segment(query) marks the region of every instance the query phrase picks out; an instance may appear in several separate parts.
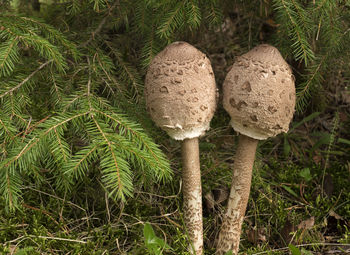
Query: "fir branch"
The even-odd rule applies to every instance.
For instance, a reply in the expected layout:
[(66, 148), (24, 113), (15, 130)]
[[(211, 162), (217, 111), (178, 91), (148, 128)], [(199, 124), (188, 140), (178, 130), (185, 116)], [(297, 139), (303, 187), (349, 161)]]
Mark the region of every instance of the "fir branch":
[[(12, 140), (14, 138), (14, 134), (16, 130), (15, 130), (9, 122), (10, 121), (6, 121), (6, 122), (0, 118), (0, 130), (2, 130), (5, 132), (1, 133), (0, 134), (0, 139), (2, 136), (4, 140)], [(3, 117), (2, 115), (1, 117)]]
[(174, 30), (179, 30), (184, 24), (184, 5), (185, 1), (179, 1), (174, 7), (170, 9), (168, 13), (165, 13), (162, 20), (161, 20), (160, 24), (157, 28), (157, 29), (156, 33), (161, 37), (159, 38), (164, 38), (169, 40), (171, 35), (176, 31)]
[(97, 153), (97, 149), (99, 145), (98, 143), (93, 143), (87, 146), (86, 146), (77, 152), (72, 158), (65, 166), (64, 172), (68, 175), (73, 174), (73, 175), (76, 179), (81, 178), (86, 175), (86, 173), (90, 170), (90, 166), (92, 162), (97, 161), (98, 157)]
[(139, 101), (140, 97), (142, 94), (142, 83), (141, 78), (136, 68), (131, 65), (125, 61), (122, 55), (123, 54), (113, 47), (111, 45), (109, 42), (105, 42), (106, 44), (109, 48), (111, 52), (116, 59), (116, 64), (118, 69), (117, 73), (119, 74), (119, 79), (123, 80), (125, 82), (129, 85), (131, 85), (132, 99), (133, 99), (137, 102)]
[(0, 47), (0, 77), (3, 76), (8, 76), (13, 72), (15, 65), (19, 60), (18, 45), (18, 36), (15, 37), (10, 39), (3, 43)]
[(51, 87), (50, 92), (54, 106), (56, 106), (63, 102), (63, 99), (62, 90), (59, 86), (56, 80), (55, 76), (52, 72), (52, 70), (50, 70), (50, 77), (48, 78), (52, 78), (50, 80), (53, 86)]
[(303, 61), (306, 67), (314, 58), (314, 54), (311, 48), (311, 46), (308, 40), (307, 34), (305, 30), (300, 24), (303, 20), (303, 18), (300, 18), (298, 14), (300, 14), (300, 8), (296, 4), (296, 0), (274, 0), (273, 4), (274, 8), (277, 12), (280, 24), (282, 24), (287, 27), (283, 32), (288, 32), (290, 38), (293, 42), (291, 45), (293, 49), (294, 57), (297, 61)]
[[(0, 99), (0, 105), (2, 114), (11, 120), (11, 123), (17, 127), (15, 128), (17, 128), (21, 129), (26, 127), (27, 123), (26, 119), (28, 118), (27, 114), (25, 113), (27, 108), (30, 103), (30, 99), (24, 90), (23, 93), (10, 93), (7, 97)], [(9, 85), (13, 84), (13, 81), (9, 80), (8, 83)], [(4, 84), (0, 82), (0, 89), (3, 85)]]
[(84, 47), (86, 47), (89, 43), (93, 41), (96, 35), (100, 33), (108, 18), (111, 16), (112, 12), (115, 8), (116, 7), (120, 5), (120, 4), (119, 0), (116, 0), (112, 6), (108, 9), (108, 13), (105, 16), (101, 21), (97, 27), (92, 33), (91, 31), (91, 37), (86, 41), (79, 46)]
[(147, 34), (149, 30), (149, 29), (153, 29), (153, 27), (149, 24), (153, 22), (153, 19), (149, 18), (150, 17), (151, 17), (153, 13), (152, 12), (148, 7), (146, 1), (142, 0), (137, 0), (135, 6), (135, 15), (134, 19), (135, 19), (134, 27), (135, 31), (143, 34)]
[(218, 0), (209, 0), (206, 5), (202, 8), (207, 9), (206, 12), (208, 13), (206, 16), (207, 21), (208, 19), (209, 25), (214, 26), (219, 24), (222, 22), (223, 18), (222, 10), (219, 8), (219, 4), (220, 4)]
[(99, 132), (103, 138), (107, 146), (104, 152), (112, 157), (112, 161), (108, 160), (105, 156), (101, 161), (101, 165), (103, 169), (104, 174), (103, 178), (107, 187), (111, 189), (111, 196), (116, 192), (119, 199), (125, 200), (125, 194), (131, 196), (132, 192), (132, 183), (130, 173), (130, 169), (128, 163), (120, 157), (118, 155), (116, 149), (112, 144), (108, 137), (108, 134), (104, 133), (105, 128), (101, 128), (101, 126), (95, 118), (93, 114), (91, 117), (95, 124)]
[(55, 139), (51, 139), (54, 141), (57, 141), (57, 143), (51, 143), (50, 145), (52, 148), (52, 150), (53, 154), (57, 157), (56, 162), (65, 162), (65, 164), (68, 160), (70, 153), (68, 144), (64, 141), (62, 134), (62, 131), (57, 130), (57, 128), (53, 128)]
[[(40, 31), (49, 41), (53, 43), (57, 43), (58, 45), (63, 46), (66, 50), (70, 52), (74, 58), (75, 59), (79, 58), (78, 57), (78, 52), (76, 47), (75, 44), (65, 38), (62, 33), (61, 33), (53, 27), (47, 24), (33, 18), (26, 17), (20, 16), (12, 16), (12, 17), (16, 19), (13, 21), (17, 23), (20, 22), (18, 21), (23, 22), (23, 26), (27, 24)], [(8, 15), (4, 17), (10, 17), (12, 15)]]
[[(48, 127), (45, 130), (32, 138), (21, 148), (14, 153), (14, 155), (3, 162), (0, 163), (0, 169), (3, 168), (8, 168), (10, 167), (15, 168), (17, 164), (16, 163), (20, 159), (30, 151), (31, 151), (33, 147), (38, 145), (42, 140), (45, 137), (51, 132), (59, 127), (63, 125), (65, 125), (69, 122), (77, 118), (79, 118), (89, 113), (89, 111), (86, 112), (78, 113), (77, 113), (69, 115), (54, 119), (51, 121), (47, 120), (49, 121), (44, 122), (41, 126)], [(26, 163), (21, 165), (28, 165), (28, 162), (24, 162)], [(21, 167), (21, 169), (26, 169), (22, 167)]]
[(21, 178), (16, 171), (10, 171), (10, 169), (0, 169), (0, 180), (3, 180), (2, 182), (0, 181), (0, 193), (4, 198), (7, 202), (10, 209), (10, 210), (14, 210), (18, 205), (18, 201), (20, 197), (21, 188), (22, 184)]
[(66, 63), (64, 58), (62, 54), (59, 52), (58, 48), (50, 43), (45, 39), (36, 35), (22, 34), (23, 35), (19, 36), (19, 40), (25, 45), (33, 47), (42, 57), (50, 60), (54, 62), (58, 70), (62, 71), (63, 72), (66, 67)]
[(120, 134), (123, 134), (128, 136), (138, 144), (142, 145), (144, 149), (148, 152), (155, 162), (154, 166), (153, 171), (156, 171), (158, 178), (164, 180), (169, 179), (171, 176), (170, 166), (168, 161), (166, 160), (161, 151), (146, 135), (140, 132), (141, 130), (139, 126), (134, 124), (129, 123), (120, 116), (115, 116), (117, 115), (104, 112), (94, 109), (95, 112), (107, 119), (110, 124), (114, 126), (114, 128), (118, 128)]
[(321, 71), (324, 67), (325, 62), (327, 58), (327, 56), (323, 56), (323, 57), (319, 62), (308, 69), (309, 73), (308, 71), (309, 76), (307, 80), (305, 82), (300, 84), (297, 89), (297, 94), (296, 107), (298, 111), (305, 109), (305, 108), (308, 104), (308, 100), (310, 99), (312, 90), (318, 85), (319, 85), (322, 79), (322, 71)]
[[(58, 47), (54, 45), (47, 39), (41, 36), (36, 33), (38, 29), (34, 28), (27, 24), (23, 24), (16, 21), (21, 20), (16, 16), (11, 19), (7, 20), (6, 18), (10, 18), (12, 16), (0, 16), (0, 21), (4, 23), (4, 29), (0, 30), (0, 37), (7, 40), (11, 40), (12, 38), (16, 38), (26, 47), (31, 47), (34, 49), (44, 58), (53, 60), (58, 70), (62, 71), (66, 68), (66, 64), (65, 60)], [(59, 41), (65, 41), (63, 37)]]
[(150, 27), (151, 27), (151, 31), (147, 32), (146, 39), (143, 46), (141, 51), (142, 65), (143, 68), (147, 68), (152, 60), (156, 55), (156, 54), (160, 52), (161, 48), (164, 46), (160, 40), (156, 37), (156, 33), (154, 24), (152, 23)]
[(38, 72), (50, 63), (53, 61), (51, 60), (49, 60), (42, 64), (34, 71), (23, 80), (15, 86), (5, 92), (6, 93), (0, 94), (0, 99), (4, 97), (9, 94), (13, 93), (14, 91), (19, 89), (20, 88), (26, 83)]
[(192, 29), (196, 29), (200, 26), (201, 22), (201, 12), (199, 6), (198, 6), (199, 4), (197, 0), (187, 0), (185, 4), (186, 12), (186, 20), (189, 25), (189, 28)]

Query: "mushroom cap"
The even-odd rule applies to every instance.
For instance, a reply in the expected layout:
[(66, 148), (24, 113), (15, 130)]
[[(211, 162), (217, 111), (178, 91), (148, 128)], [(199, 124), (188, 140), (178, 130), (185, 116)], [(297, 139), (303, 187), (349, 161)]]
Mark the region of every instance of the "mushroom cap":
[(145, 91), (146, 106), (153, 120), (157, 125), (168, 133), (168, 135), (177, 140), (198, 137), (208, 130), (210, 122), (214, 114), (216, 106), (216, 96), (217, 90), (214, 75), (210, 61), (204, 54), (186, 42), (176, 42), (169, 45), (153, 59), (146, 74)]
[(262, 44), (254, 48), (250, 51), (237, 58), (231, 69), (227, 75), (223, 85), (223, 106), (232, 118), (230, 123), (235, 130), (242, 134), (259, 140), (263, 140), (276, 135), (282, 132), (287, 132), (294, 113), (296, 95), (295, 92), (294, 77), (289, 66), (275, 47), (266, 44)]

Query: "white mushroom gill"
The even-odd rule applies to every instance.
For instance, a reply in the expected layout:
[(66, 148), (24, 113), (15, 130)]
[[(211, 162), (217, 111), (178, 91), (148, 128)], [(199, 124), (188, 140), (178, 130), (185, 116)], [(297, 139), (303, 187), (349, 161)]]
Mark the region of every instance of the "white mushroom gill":
[(189, 139), (201, 136), (205, 131), (209, 129), (209, 124), (198, 127), (193, 128), (189, 128), (185, 130), (178, 124), (174, 126), (167, 125), (163, 125), (163, 129), (165, 129), (169, 135), (170, 136), (174, 139), (176, 140), (180, 140)]

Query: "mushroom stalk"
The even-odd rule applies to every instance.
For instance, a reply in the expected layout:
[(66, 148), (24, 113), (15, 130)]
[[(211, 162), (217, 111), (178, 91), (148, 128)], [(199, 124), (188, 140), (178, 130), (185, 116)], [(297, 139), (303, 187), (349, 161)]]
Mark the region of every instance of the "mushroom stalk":
[(221, 229), (218, 239), (216, 254), (221, 255), (231, 250), (232, 250), (233, 254), (237, 254), (239, 249), (241, 229), (248, 201), (250, 191), (252, 172), (258, 140), (244, 135), (240, 135), (233, 167), (233, 172), (232, 183), (226, 213), (225, 213)]
[(203, 238), (202, 203), (201, 175), (200, 171), (199, 150), (198, 138), (197, 138), (184, 139), (182, 143), (182, 155), (183, 167), (182, 171), (183, 189), (183, 198), (184, 202), (183, 206), (184, 214), (184, 219), (186, 227), (191, 243), (190, 249), (191, 253), (198, 255), (203, 255)]

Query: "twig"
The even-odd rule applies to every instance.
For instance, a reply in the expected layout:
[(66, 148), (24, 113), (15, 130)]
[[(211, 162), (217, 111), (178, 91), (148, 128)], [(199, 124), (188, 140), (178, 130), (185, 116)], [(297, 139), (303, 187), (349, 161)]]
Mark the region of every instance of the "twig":
[(321, 192), (323, 198), (325, 192), (324, 189), (324, 183), (325, 179), (326, 171), (328, 167), (329, 160), (329, 156), (331, 149), (334, 144), (335, 137), (336, 133), (337, 128), (338, 130), (339, 118), (339, 112), (337, 111), (333, 120), (333, 127), (331, 131), (329, 144), (328, 145), (325, 163), (324, 166), (322, 175)]
[[(339, 246), (350, 247), (350, 244), (331, 243), (330, 243), (308, 243), (310, 244), (305, 244), (295, 245), (295, 247), (300, 247), (317, 246)], [(257, 255), (269, 253), (274, 252), (289, 250), (289, 247), (285, 247), (277, 249), (276, 249), (260, 252), (252, 254), (253, 255)]]
[(42, 194), (49, 196), (64, 202), (77, 208), (85, 212), (87, 219), (88, 217), (87, 213), (85, 209), (69, 201), (66, 201), (66, 200), (56, 196), (43, 191), (38, 190), (29, 186), (26, 186), (28, 187), (24, 187), (26, 188)]
[(57, 240), (70, 242), (74, 242), (79, 243), (86, 244), (87, 242), (81, 240), (77, 240), (64, 238), (55, 237), (43, 236), (27, 235), (30, 237), (37, 238), (48, 239)]
[(53, 61), (54, 60), (48, 60), (48, 61), (39, 66), (39, 67), (28, 76), (22, 81), (17, 85), (6, 92), (4, 94), (0, 95), (0, 99), (7, 95), (7, 94), (11, 93), (16, 90), (20, 88), (22, 86), (30, 79), (39, 71), (45, 67), (47, 65)]
[(85, 42), (80, 45), (81, 47), (85, 47), (86, 46), (93, 40), (94, 40), (95, 35), (99, 33), (102, 29), (107, 20), (107, 19), (111, 14), (112, 11), (115, 7), (120, 5), (119, 0), (116, 0), (113, 5), (109, 8), (108, 13), (101, 21), (95, 30), (91, 33), (91, 37)]

